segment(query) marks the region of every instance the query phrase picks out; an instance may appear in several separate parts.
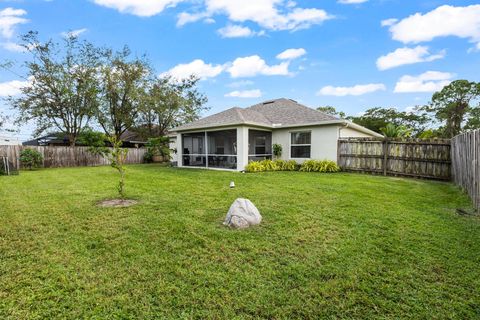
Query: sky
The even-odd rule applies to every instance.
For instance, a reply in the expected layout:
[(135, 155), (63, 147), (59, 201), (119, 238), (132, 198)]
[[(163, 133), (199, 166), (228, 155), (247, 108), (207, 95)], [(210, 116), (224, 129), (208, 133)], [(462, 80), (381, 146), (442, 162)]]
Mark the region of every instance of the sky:
[[(480, 1), (346, 0), (299, 1), (285, 0), (6, 0), (0, 0), (0, 62), (6, 60), (16, 62), (10, 70), (0, 70), (0, 99), (18, 93), (18, 88), (27, 84), (25, 80), (26, 72), (21, 63), (29, 58), (18, 45), (20, 35), (31, 30), (38, 31), (41, 39), (60, 39), (71, 32), (98, 45), (119, 49), (127, 44), (136, 55), (147, 54), (159, 76), (168, 74), (175, 78), (181, 78), (193, 73), (200, 77), (199, 88), (208, 98), (209, 115), (235, 106), (246, 107), (262, 101), (281, 97), (290, 98), (311, 107), (330, 105), (350, 115), (357, 115), (372, 107), (395, 107), (400, 110), (411, 110), (414, 106), (427, 103), (434, 92), (456, 79), (480, 80)], [(32, 135), (32, 125), (25, 125), (14, 135), (25, 141)], [(11, 115), (15, 114), (5, 101), (0, 101), (0, 111)]]

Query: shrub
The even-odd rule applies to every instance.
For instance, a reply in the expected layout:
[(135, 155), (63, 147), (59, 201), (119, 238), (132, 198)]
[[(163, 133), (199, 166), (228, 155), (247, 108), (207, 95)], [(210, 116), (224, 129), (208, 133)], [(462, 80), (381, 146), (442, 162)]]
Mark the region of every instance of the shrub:
[(262, 161), (261, 162), (262, 166), (263, 166), (265, 171), (277, 171), (279, 169), (275, 163), (274, 161), (267, 159)]
[(154, 156), (158, 155), (164, 157), (164, 159), (166, 159), (170, 160), (171, 158), (171, 151), (169, 148), (169, 143), (170, 139), (166, 136), (162, 136), (162, 137), (153, 138), (149, 138), (146, 144), (147, 149), (147, 153), (144, 158), (145, 162), (150, 162), (152, 161)]
[(265, 168), (261, 162), (256, 161), (252, 161), (248, 163), (245, 169), (248, 172), (260, 172), (265, 171)]
[(285, 162), (283, 168), (282, 166), (282, 170), (287, 171), (295, 171), (299, 169), (299, 167), (296, 161), (294, 160), (290, 160)]
[(329, 173), (341, 171), (337, 164), (333, 161), (327, 160), (317, 161), (319, 160), (307, 160), (301, 165), (300, 170), (300, 171), (309, 172), (316, 172)]
[(143, 159), (145, 163), (149, 163), (153, 162), (153, 159), (154, 153), (147, 149), (146, 153), (145, 151), (144, 157)]
[(245, 169), (248, 172), (276, 171), (295, 171), (299, 170), (305, 172), (316, 172), (329, 173), (338, 172), (341, 170), (338, 166), (334, 161), (326, 160), (318, 161), (320, 160), (309, 160), (305, 161), (302, 165), (297, 164), (296, 161), (292, 160), (287, 161), (283, 160), (265, 160), (261, 161), (253, 161), (248, 164)]
[(282, 169), (283, 171), (285, 166), (286, 162), (287, 161), (278, 159), (273, 161), (275, 166), (276, 166), (276, 170), (282, 171)]
[(42, 154), (36, 150), (32, 149), (25, 149), (20, 152), (20, 157), (19, 159), (23, 167), (29, 169), (38, 168), (42, 166), (43, 158)]

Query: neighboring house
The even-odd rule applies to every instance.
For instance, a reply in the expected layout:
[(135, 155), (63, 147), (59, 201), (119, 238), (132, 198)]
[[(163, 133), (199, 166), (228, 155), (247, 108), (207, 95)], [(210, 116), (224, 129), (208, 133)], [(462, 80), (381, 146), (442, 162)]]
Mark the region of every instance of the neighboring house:
[[(54, 133), (23, 142), (23, 146), (70, 146), (69, 138), (63, 133), (59, 132)], [(138, 134), (128, 131), (128, 130), (121, 135), (121, 140), (123, 141), (122, 146), (126, 148), (136, 148), (143, 147), (147, 142), (140, 138), (139, 138)], [(83, 146), (81, 143), (77, 142), (75, 146)], [(111, 144), (106, 139), (105, 143), (107, 146)]]
[(18, 138), (8, 136), (4, 135), (0, 135), (0, 146), (3, 145), (22, 145), (22, 144)]
[(245, 109), (236, 107), (172, 129), (177, 133), (178, 167), (218, 168), (222, 169), (243, 170), (250, 160), (272, 159), (272, 144), (280, 144), (283, 149), (281, 159), (288, 160), (293, 159), (300, 163), (308, 159), (325, 159), (337, 161), (337, 151), (338, 139), (342, 137), (381, 137), (381, 135), (366, 128), (353, 123), (315, 110), (300, 104), (293, 100), (281, 98), (257, 104)]

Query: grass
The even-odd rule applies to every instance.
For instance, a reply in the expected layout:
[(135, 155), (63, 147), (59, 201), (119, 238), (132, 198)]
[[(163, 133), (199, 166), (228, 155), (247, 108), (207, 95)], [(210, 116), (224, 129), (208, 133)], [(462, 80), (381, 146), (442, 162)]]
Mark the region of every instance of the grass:
[[(122, 209), (100, 208), (95, 205), (98, 200), (115, 197), (116, 174), (108, 167), (56, 169), (22, 172), (20, 176), (0, 177), (0, 319), (95, 318), (99, 319), (140, 318), (253, 319), (384, 318), (479, 318), (480, 312), (480, 218), (456, 216), (455, 207), (469, 207), (469, 199), (451, 184), (427, 181), (348, 174), (322, 174), (295, 172), (279, 172), (252, 174), (165, 168), (153, 165), (128, 166), (126, 190), (129, 196), (141, 202), (136, 206)], [(247, 197), (255, 203), (263, 215), (262, 225), (248, 230), (231, 230), (221, 225), (230, 204), (236, 197)], [(228, 189), (230, 180), (236, 181), (236, 189)]]

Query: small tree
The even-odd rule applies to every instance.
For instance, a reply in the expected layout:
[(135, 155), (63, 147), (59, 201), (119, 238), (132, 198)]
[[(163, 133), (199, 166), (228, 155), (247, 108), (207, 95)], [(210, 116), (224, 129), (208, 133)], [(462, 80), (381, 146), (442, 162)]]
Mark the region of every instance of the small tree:
[(112, 148), (106, 155), (110, 162), (112, 167), (117, 170), (120, 175), (120, 179), (118, 184), (117, 189), (121, 198), (124, 199), (125, 197), (125, 169), (124, 165), (128, 153), (128, 149), (122, 147), (122, 141), (117, 139), (115, 135), (109, 137), (110, 144), (112, 144)]
[(281, 144), (276, 144), (276, 143), (272, 145), (272, 149), (274, 157), (276, 158), (280, 158), (282, 154), (283, 148)]
[(31, 170), (34, 168), (40, 168), (42, 165), (43, 161), (43, 157), (39, 151), (31, 149), (25, 149), (20, 152), (20, 157), (19, 159), (23, 167), (28, 169)]
[(410, 129), (403, 125), (397, 126), (389, 122), (386, 126), (380, 129), (383, 135), (388, 138), (407, 138), (411, 136), (411, 129)]

